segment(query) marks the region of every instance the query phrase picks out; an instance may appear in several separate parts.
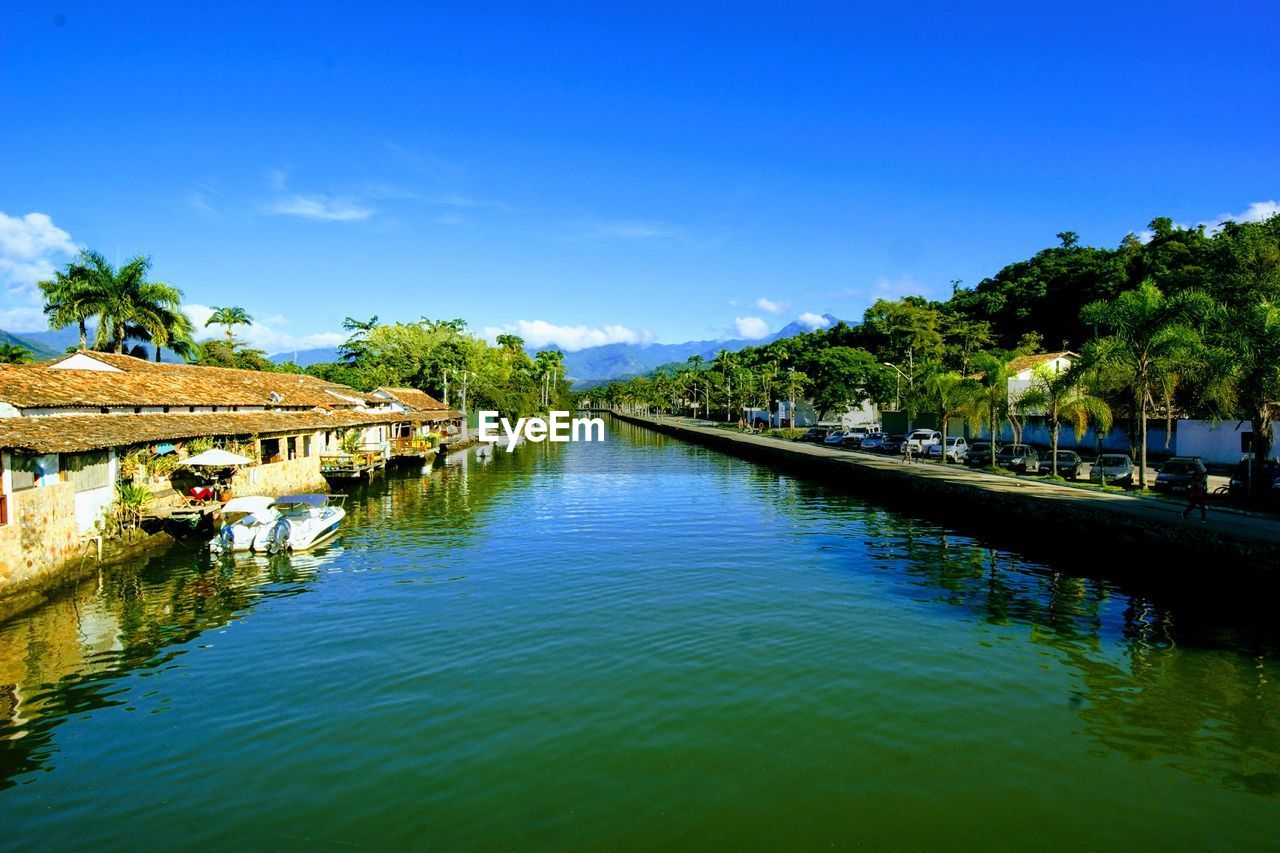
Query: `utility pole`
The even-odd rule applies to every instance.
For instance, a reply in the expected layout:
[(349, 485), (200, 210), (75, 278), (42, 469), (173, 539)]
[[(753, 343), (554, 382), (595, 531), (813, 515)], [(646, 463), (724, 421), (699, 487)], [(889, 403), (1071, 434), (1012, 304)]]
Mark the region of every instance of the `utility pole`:
[(448, 378), (449, 368), (443, 368), (443, 403), (447, 406), (449, 401), (448, 388)]

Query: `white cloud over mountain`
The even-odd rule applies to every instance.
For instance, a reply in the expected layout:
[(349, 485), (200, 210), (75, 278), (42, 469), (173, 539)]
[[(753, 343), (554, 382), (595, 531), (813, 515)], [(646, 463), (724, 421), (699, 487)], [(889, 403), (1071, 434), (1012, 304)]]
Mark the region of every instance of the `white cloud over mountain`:
[(749, 316), (735, 318), (734, 327), (738, 337), (750, 340), (756, 340), (767, 336), (770, 330), (767, 322), (758, 317)]
[(522, 338), (527, 346), (535, 349), (554, 345), (566, 351), (574, 351), (590, 347), (620, 343), (629, 344), (646, 343), (652, 340), (652, 335), (646, 331), (637, 331), (623, 325), (609, 324), (601, 326), (571, 325), (559, 325), (540, 320), (518, 320), (513, 323), (487, 327), (482, 332), (491, 341), (501, 334), (515, 334)]
[(47, 326), (41, 309), (42, 304), (36, 282), (50, 278), (62, 260), (80, 249), (66, 230), (55, 225), (49, 215), (35, 212), (14, 218), (0, 211), (0, 288), (3, 288), (5, 305), (0, 310), (0, 328), (16, 332), (42, 330)]
[(823, 329), (831, 325), (831, 320), (820, 314), (809, 312), (804, 312), (798, 316), (797, 321), (811, 330)]

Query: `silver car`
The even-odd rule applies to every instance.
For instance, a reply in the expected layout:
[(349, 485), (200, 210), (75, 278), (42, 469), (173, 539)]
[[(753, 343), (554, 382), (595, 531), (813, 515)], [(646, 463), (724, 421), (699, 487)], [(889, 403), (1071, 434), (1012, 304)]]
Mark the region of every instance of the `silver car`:
[(1110, 485), (1127, 486), (1133, 483), (1135, 467), (1130, 457), (1125, 454), (1101, 454), (1092, 465), (1089, 478), (1090, 482)]

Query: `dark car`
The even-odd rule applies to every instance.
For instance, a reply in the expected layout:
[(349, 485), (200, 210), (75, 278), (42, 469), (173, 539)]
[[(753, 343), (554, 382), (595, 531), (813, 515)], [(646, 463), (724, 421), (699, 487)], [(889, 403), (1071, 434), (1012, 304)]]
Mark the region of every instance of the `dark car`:
[(996, 466), (1020, 473), (1037, 473), (1040, 465), (1040, 458), (1038, 452), (1027, 444), (1013, 444), (1001, 448), (996, 457)]
[[(1249, 496), (1249, 489), (1250, 473), (1257, 470), (1257, 462), (1251, 457), (1246, 457), (1241, 459), (1231, 477), (1228, 487), (1229, 496), (1234, 500), (1246, 500)], [(1280, 483), (1280, 463), (1273, 459), (1267, 459), (1260, 472), (1262, 492), (1270, 497), (1280, 493), (1277, 487)]]
[(830, 434), (830, 428), (824, 427), (811, 427), (801, 436), (797, 440), (802, 442), (823, 443)]
[(901, 453), (902, 447), (906, 440), (906, 435), (887, 435), (879, 446), (875, 448), (875, 452), (887, 455), (897, 455)]
[[(970, 445), (963, 458), (963, 465), (970, 467), (989, 467), (991, 463), (991, 441), (977, 441)], [(997, 454), (1000, 448), (996, 445)]]
[[(1057, 454), (1057, 467), (1058, 475), (1069, 480), (1074, 480), (1079, 478), (1083, 472), (1085, 462), (1075, 451), (1059, 450)], [(1047, 451), (1041, 456), (1039, 473), (1052, 476), (1053, 468), (1052, 451)]]
[(1188, 492), (1193, 482), (1207, 476), (1207, 470), (1199, 457), (1172, 457), (1160, 468), (1153, 486), (1155, 490), (1172, 494)]

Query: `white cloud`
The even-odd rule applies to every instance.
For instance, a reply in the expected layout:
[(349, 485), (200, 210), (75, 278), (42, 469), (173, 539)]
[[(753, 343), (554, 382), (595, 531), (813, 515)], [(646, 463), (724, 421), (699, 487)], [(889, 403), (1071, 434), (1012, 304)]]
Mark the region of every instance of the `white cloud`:
[(739, 337), (751, 340), (763, 338), (769, 334), (768, 324), (760, 317), (735, 317), (734, 326), (736, 332)]
[(823, 315), (811, 312), (804, 312), (799, 315), (797, 319), (799, 323), (812, 330), (821, 329), (825, 328), (831, 325), (831, 321)]
[(553, 324), (542, 320), (518, 320), (513, 323), (484, 328), (483, 335), (491, 341), (501, 334), (515, 334), (522, 338), (529, 347), (538, 348), (554, 345), (566, 351), (574, 351), (590, 347), (619, 343), (646, 343), (652, 340), (652, 335), (646, 331), (638, 332), (625, 326), (612, 324), (595, 327), (580, 325), (574, 326)]
[(762, 297), (756, 300), (756, 307), (770, 314), (779, 315), (786, 311), (792, 304), (788, 301), (775, 301)]
[(35, 282), (52, 277), (60, 260), (79, 249), (68, 232), (56, 226), (46, 213), (30, 213), (20, 217), (11, 217), (0, 211), (0, 285), (4, 289), (7, 306), (0, 310), (0, 327), (10, 331), (36, 331), (48, 328), (41, 309), (41, 300)]
[[(286, 321), (281, 315), (266, 317), (266, 322), (255, 322), (247, 326), (236, 326), (233, 331), (237, 338), (253, 347), (271, 354), (323, 347), (336, 346), (347, 338), (344, 334), (336, 332), (324, 332), (306, 335), (295, 335), (279, 330), (276, 326)], [(218, 337), (225, 333), (223, 327), (215, 324), (206, 328), (205, 324), (214, 311), (211, 307), (199, 304), (186, 304), (182, 307), (196, 328), (196, 338), (202, 340)]]
[(295, 194), (280, 199), (268, 206), (267, 211), (274, 214), (294, 216), (312, 220), (342, 222), (366, 220), (373, 215), (373, 210), (350, 200), (321, 195), (306, 195)]
[(1220, 230), (1221, 226), (1230, 220), (1238, 223), (1259, 222), (1267, 219), (1280, 213), (1280, 204), (1273, 200), (1251, 203), (1246, 210), (1238, 214), (1223, 213), (1214, 219), (1198, 223), (1211, 233)]

